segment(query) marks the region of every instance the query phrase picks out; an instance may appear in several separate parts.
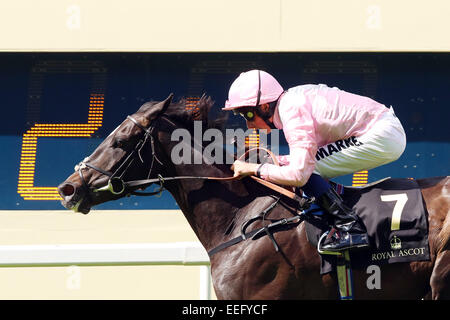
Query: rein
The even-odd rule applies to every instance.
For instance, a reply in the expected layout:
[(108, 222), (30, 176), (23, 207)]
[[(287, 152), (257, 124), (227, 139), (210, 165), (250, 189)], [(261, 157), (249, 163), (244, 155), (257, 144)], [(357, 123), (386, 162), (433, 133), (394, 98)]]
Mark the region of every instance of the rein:
[[(162, 191), (164, 181), (168, 181), (190, 179), (217, 180), (215, 181), (231, 181), (242, 178), (238, 176), (228, 177), (212, 177), (192, 176), (188, 176), (166, 177), (158, 176), (158, 178), (141, 180), (130, 181), (125, 183), (125, 185), (131, 188), (145, 188), (154, 183), (159, 182), (160, 184), (160, 190)], [(307, 201), (305, 199), (299, 196), (294, 192), (290, 191), (285, 188), (255, 176), (250, 176), (253, 180), (283, 195), (287, 197), (300, 203), (300, 205), (304, 205)], [(276, 165), (278, 163), (276, 158), (273, 153), (269, 150), (261, 147), (257, 147), (249, 150), (239, 157), (238, 161), (239, 160), (246, 157), (252, 151), (260, 149), (268, 153)], [(159, 193), (158, 189), (155, 194)]]
[[(131, 116), (126, 117), (144, 132), (144, 137), (137, 144), (133, 150), (113, 173), (97, 167), (89, 163), (89, 157), (86, 158), (74, 168), (79, 174), (85, 188), (90, 190), (83, 176), (82, 169), (87, 167), (109, 177), (108, 184), (105, 186), (91, 191), (95, 192), (108, 191), (115, 195), (119, 195), (124, 193), (139, 196), (145, 196), (160, 195), (164, 189), (164, 182), (169, 181), (193, 179), (225, 181), (233, 181), (241, 178), (240, 176), (226, 177), (179, 176), (171, 177), (163, 177), (159, 174), (157, 178), (149, 179), (153, 168), (155, 160), (161, 165), (164, 165), (157, 157), (155, 153), (153, 133), (155, 126), (150, 126), (148, 129), (143, 126)], [(141, 155), (141, 151), (150, 139), (152, 154), (152, 160), (148, 174), (147, 179), (130, 181), (123, 181), (123, 176), (134, 161), (138, 157), (142, 164), (144, 161)], [(285, 196), (298, 202), (302, 206), (308, 201), (299, 196), (294, 192), (290, 191), (285, 188), (264, 180), (255, 176), (250, 176), (253, 180)], [(246, 157), (250, 152), (260, 149), (268, 153), (275, 164), (278, 164), (277, 160), (273, 153), (267, 149), (257, 147), (246, 151), (238, 160)], [(144, 189), (154, 183), (159, 183), (159, 190), (152, 192), (136, 192), (136, 189)], [(172, 121), (163, 115), (162, 118), (176, 126)], [(119, 172), (124, 166), (125, 168), (119, 176)]]

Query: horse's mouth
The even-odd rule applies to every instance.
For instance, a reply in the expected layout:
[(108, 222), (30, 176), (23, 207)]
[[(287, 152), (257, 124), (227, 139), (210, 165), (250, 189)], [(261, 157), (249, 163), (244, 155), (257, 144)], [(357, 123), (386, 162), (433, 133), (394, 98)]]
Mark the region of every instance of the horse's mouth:
[(70, 202), (61, 201), (61, 204), (66, 208), (75, 212), (79, 212), (84, 214), (88, 214), (90, 212), (91, 206), (88, 205), (84, 199), (85, 198), (82, 198), (77, 201), (68, 201)]
[(106, 192), (90, 192), (88, 196), (84, 193), (75, 194), (74, 196), (69, 199), (63, 197), (61, 203), (65, 208), (73, 211), (78, 213), (79, 212), (84, 214), (88, 214), (92, 207), (107, 201), (117, 199), (121, 197), (120, 195), (115, 196), (111, 197), (111, 193), (108, 191)]
[(110, 200), (115, 200), (123, 197), (123, 194), (119, 194), (115, 195), (110, 192), (109, 189), (104, 190), (100, 190), (108, 186), (102, 183), (102, 187), (96, 186), (91, 187), (91, 189), (87, 190), (85, 188), (79, 187), (70, 182), (66, 182), (61, 185), (60, 190), (60, 194), (62, 198), (61, 203), (66, 209), (79, 213), (88, 214), (92, 207)]

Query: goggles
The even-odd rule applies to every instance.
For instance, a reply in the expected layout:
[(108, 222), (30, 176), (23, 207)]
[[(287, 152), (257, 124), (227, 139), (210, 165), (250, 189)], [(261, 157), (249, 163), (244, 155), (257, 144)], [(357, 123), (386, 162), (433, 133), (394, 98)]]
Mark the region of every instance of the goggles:
[(249, 109), (245, 110), (239, 110), (239, 109), (234, 111), (235, 116), (236, 115), (238, 114), (245, 118), (248, 121), (253, 121), (255, 116), (255, 112), (254, 108)]

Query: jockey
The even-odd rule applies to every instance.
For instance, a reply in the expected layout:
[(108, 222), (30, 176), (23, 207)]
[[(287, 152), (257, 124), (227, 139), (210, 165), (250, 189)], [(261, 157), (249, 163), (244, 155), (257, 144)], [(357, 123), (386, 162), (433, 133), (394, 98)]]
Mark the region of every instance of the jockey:
[(337, 252), (353, 248), (367, 247), (369, 243), (365, 227), (353, 210), (345, 206), (340, 196), (331, 186), (326, 179), (374, 168), (398, 159), (405, 149), (406, 141), (404, 129), (392, 109), (369, 98), (346, 92), (337, 88), (330, 88), (325, 85), (300, 85), (285, 91), (275, 78), (268, 73), (260, 70), (253, 70), (242, 73), (232, 84), (223, 110), (231, 110), (245, 118), (248, 128), (263, 129), (282, 129), (289, 146), (289, 155), (278, 156), (280, 166), (269, 164), (257, 164), (236, 160), (232, 167), (235, 176), (255, 175), (263, 179), (282, 185), (300, 187), (308, 197), (315, 197), (319, 206), (334, 219), (334, 232), (330, 232), (323, 243), (322, 250)]

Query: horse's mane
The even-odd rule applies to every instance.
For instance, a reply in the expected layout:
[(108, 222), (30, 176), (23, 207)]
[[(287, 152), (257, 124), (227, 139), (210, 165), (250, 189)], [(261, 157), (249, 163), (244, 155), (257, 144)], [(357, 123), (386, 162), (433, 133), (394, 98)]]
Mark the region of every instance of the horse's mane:
[[(194, 121), (202, 121), (202, 129), (205, 130), (212, 128), (218, 129), (222, 131), (228, 118), (228, 113), (221, 113), (218, 117), (214, 118), (211, 117), (211, 110), (215, 102), (214, 102), (210, 96), (203, 95), (198, 99), (191, 99), (182, 98), (176, 102), (172, 102), (164, 114), (171, 119), (181, 124), (186, 128), (193, 131)], [(150, 101), (141, 106), (138, 112), (143, 112), (154, 105), (158, 101)]]

